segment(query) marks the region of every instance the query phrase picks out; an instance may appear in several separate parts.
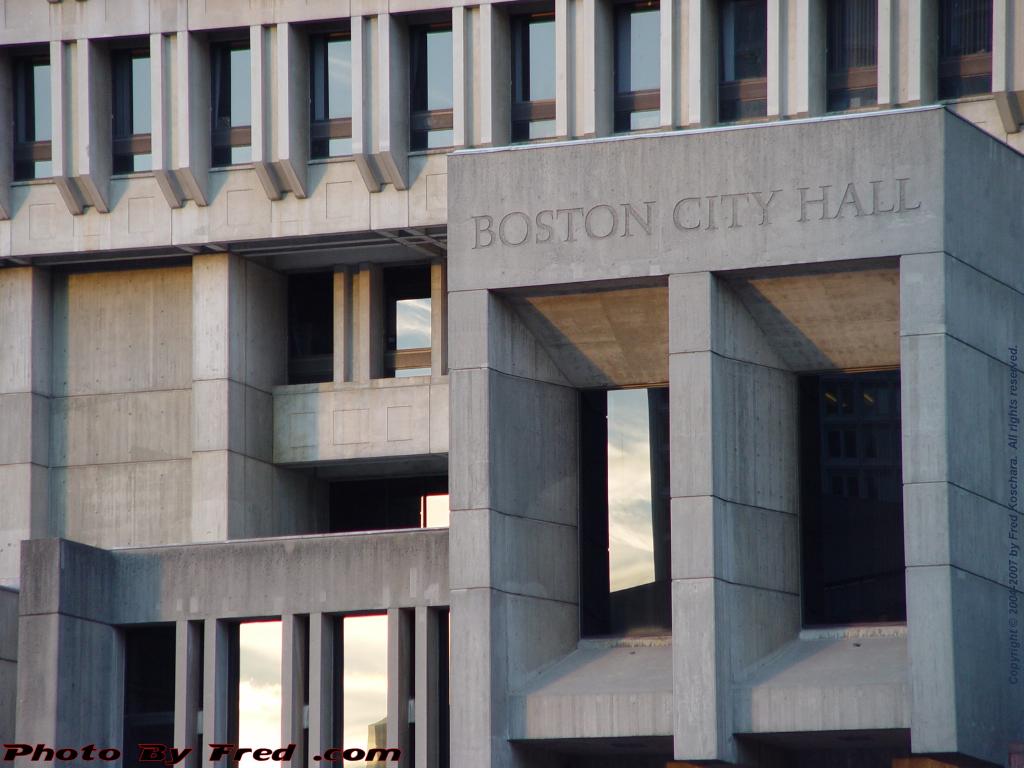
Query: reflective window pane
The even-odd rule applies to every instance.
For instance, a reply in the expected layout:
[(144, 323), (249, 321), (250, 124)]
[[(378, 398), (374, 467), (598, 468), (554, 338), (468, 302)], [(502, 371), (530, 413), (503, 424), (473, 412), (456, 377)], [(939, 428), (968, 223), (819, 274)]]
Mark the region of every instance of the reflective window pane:
[(658, 88), (660, 84), (660, 37), (659, 10), (655, 8), (648, 10), (636, 10), (630, 16), (630, 33), (628, 78), (624, 89), (633, 91)]
[(145, 134), (151, 132), (150, 65), (150, 57), (136, 56), (131, 59), (132, 126), (132, 134)]
[[(275, 748), (280, 747), (281, 721), (282, 629), (281, 620), (258, 622), (246, 622), (239, 625), (238, 644), (239, 679), (238, 684), (238, 745), (252, 747), (259, 746)], [(254, 768), (262, 763), (253, 760), (251, 754), (243, 757), (239, 765), (245, 768)]]
[(427, 348), (431, 346), (431, 298), (417, 298), (415, 299), (404, 299), (396, 301), (396, 350)]
[(410, 28), (410, 105), (411, 109), (410, 146), (413, 150), (448, 147), (452, 145), (454, 138), (452, 127), (453, 82), (452, 34), (450, 26), (437, 25)]
[(427, 110), (448, 109), (453, 106), (453, 77), (452, 34), (451, 30), (430, 30), (426, 35), (427, 69), (427, 95), (426, 106)]
[(352, 111), (351, 82), (351, 42), (348, 38), (327, 41), (327, 92), (328, 96), (327, 115), (328, 119), (351, 117)]
[(51, 122), (51, 101), (50, 66), (45, 58), (27, 58), (14, 61), (14, 123), (15, 131), (13, 153), (13, 172), (16, 180), (48, 177), (52, 175), (51, 152), (50, 142), (52, 133)]
[(553, 19), (531, 21), (528, 25), (529, 67), (528, 92), (525, 96), (530, 100), (555, 99), (555, 55), (555, 23)]
[(230, 50), (230, 123), (233, 127), (251, 125), (250, 60), (250, 53), (249, 48)]
[(30, 125), (31, 135), (26, 136), (26, 140), (43, 141), (52, 140), (51, 99), (51, 84), (50, 65), (46, 63), (32, 64), (32, 81), (33, 119)]
[[(388, 649), (387, 614), (361, 616), (345, 616), (342, 620), (342, 748), (368, 750), (376, 747), (387, 748), (387, 663)], [(376, 764), (362, 761), (346, 761), (346, 765), (365, 766)]]
[(767, 12), (765, 0), (729, 0), (722, 5), (720, 48), (721, 54), (721, 81), (729, 81), (765, 77), (767, 70)]

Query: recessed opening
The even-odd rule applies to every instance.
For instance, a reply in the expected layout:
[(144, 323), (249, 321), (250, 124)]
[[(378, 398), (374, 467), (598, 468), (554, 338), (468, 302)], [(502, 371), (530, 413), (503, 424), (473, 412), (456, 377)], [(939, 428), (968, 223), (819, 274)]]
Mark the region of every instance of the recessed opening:
[(432, 312), (431, 301), (431, 277), (429, 264), (389, 268), (383, 272), (386, 331), (385, 375), (389, 377), (402, 377), (431, 375)]
[(125, 660), (124, 693), (123, 742), (126, 747), (123, 756), (123, 765), (142, 768), (137, 749), (133, 745), (148, 743), (174, 744), (175, 654), (175, 625), (165, 625), (127, 628), (123, 630)]
[(333, 272), (319, 272), (288, 275), (288, 340), (289, 350), (288, 381), (292, 384), (327, 382), (333, 380)]
[(349, 532), (393, 529), (449, 527), (449, 515), (448, 478), (445, 474), (410, 477), (395, 477), (361, 480), (347, 480), (330, 483), (329, 531), (334, 532)]

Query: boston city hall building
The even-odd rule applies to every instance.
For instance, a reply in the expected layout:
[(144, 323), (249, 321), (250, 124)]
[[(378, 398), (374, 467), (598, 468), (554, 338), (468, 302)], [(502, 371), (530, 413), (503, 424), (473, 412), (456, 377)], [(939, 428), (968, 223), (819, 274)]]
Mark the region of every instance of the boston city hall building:
[(1018, 487), (1024, 346), (1024, 0), (5, 0), (0, 0), (0, 739), (7, 757), (88, 765), (86, 745), (137, 767), (140, 743), (187, 749), (185, 768), (209, 764), (211, 742), (249, 748), (214, 763), (252, 768), (270, 757), (298, 766), (384, 761), (410, 768), (659, 768), (707, 765), (777, 768), (934, 768), (1024, 765), (1024, 609)]

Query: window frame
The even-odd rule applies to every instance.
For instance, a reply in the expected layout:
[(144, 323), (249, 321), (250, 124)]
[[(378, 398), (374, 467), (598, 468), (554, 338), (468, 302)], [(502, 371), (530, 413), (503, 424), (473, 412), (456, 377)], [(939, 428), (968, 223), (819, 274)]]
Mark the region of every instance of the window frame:
[[(215, 100), (214, 95), (217, 91), (216, 81), (217, 75), (226, 71), (228, 83), (231, 77), (230, 53), (237, 50), (247, 50), (250, 56), (250, 71), (248, 76), (250, 91), (252, 86), (251, 63), (251, 48), (249, 39), (238, 38), (227, 40), (218, 40), (210, 44), (210, 84), (211, 90), (210, 107), (211, 121), (210, 125), (211, 135), (211, 167), (218, 168), (246, 164), (230, 162), (225, 163), (217, 162), (218, 151), (230, 150), (242, 147), (252, 148), (252, 106), (250, 102), (250, 121), (248, 125), (230, 126), (223, 127), (218, 125), (218, 114), (219, 100)], [(230, 103), (230, 89), (226, 100)]]
[[(832, 52), (830, 43), (833, 32), (841, 23), (839, 19), (843, 17), (833, 13), (837, 10), (835, 2), (826, 4), (826, 111), (838, 112), (878, 105), (878, 54), (877, 39), (878, 9), (877, 0), (867, 0), (867, 4), (873, 15), (873, 34), (872, 39), (875, 63), (871, 65), (859, 65), (833, 69), (831, 65)], [(848, 106), (851, 96), (870, 89), (874, 90), (874, 100), (852, 107)], [(833, 99), (846, 99), (846, 106), (835, 106)], [(850, 29), (845, 29), (848, 38), (850, 33)]]
[[(34, 89), (33, 68), (40, 64), (52, 67), (49, 55), (41, 52), (17, 57), (13, 62), (14, 138), (12, 150), (13, 174), (13, 181), (29, 181), (39, 179), (52, 178), (52, 168), (50, 177), (35, 175), (34, 166), (36, 162), (52, 162), (52, 139), (40, 140), (27, 140), (23, 138), (30, 125), (35, 134)], [(26, 163), (31, 164), (33, 171), (31, 175), (20, 174), (18, 169)], [(50, 134), (53, 135), (52, 114), (51, 109), (51, 119)], [(52, 100), (52, 79), (49, 94)]]
[[(131, 86), (132, 64), (136, 59), (151, 59), (149, 47), (135, 46), (112, 50), (110, 59), (111, 71), (112, 99), (111, 132), (113, 174), (118, 175), (136, 172), (117, 169), (119, 159), (129, 158), (133, 160), (137, 155), (152, 154), (152, 133), (132, 133), (131, 128), (135, 107)], [(118, 97), (119, 93), (128, 97), (127, 113), (119, 108)]]
[(511, 88), (511, 136), (513, 142), (542, 141), (556, 136), (533, 139), (529, 137), (530, 124), (537, 122), (556, 120), (556, 99), (529, 99), (530, 64), (529, 49), (530, 44), (529, 25), (538, 22), (555, 22), (555, 9), (550, 9), (515, 15), (510, 18), (510, 34), (512, 67)]
[[(453, 136), (453, 144), (436, 147), (429, 147), (429, 134), (434, 131), (454, 131), (454, 106), (440, 109), (431, 109), (419, 106), (420, 103), (426, 104), (430, 73), (427, 63), (427, 35), (432, 31), (446, 31), (453, 35), (451, 19), (435, 21), (412, 24), (408, 27), (409, 74), (409, 142), (410, 152), (427, 151), (455, 146)], [(416, 77), (421, 67), (423, 72), (424, 86), (421, 91)]]
[[(398, 371), (413, 369), (432, 369), (433, 337), (430, 346), (410, 349), (397, 349), (397, 301), (412, 299), (432, 299), (431, 290), (431, 266), (428, 262), (384, 268), (383, 273), (382, 286), (385, 320), (383, 362), (385, 378), (398, 378)], [(414, 289), (419, 281), (409, 277), (413, 270), (424, 270), (427, 289), (426, 295)], [(433, 317), (434, 307), (431, 301), (431, 312)]]
[[(978, 29), (986, 31), (988, 49), (958, 54), (944, 54), (947, 32), (946, 23), (952, 12), (949, 5), (959, 0), (942, 0), (939, 4), (937, 70), (937, 94), (939, 100), (954, 100), (989, 94), (992, 90), (992, 54), (994, 31), (994, 10), (992, 0), (981, 0), (987, 4), (988, 25), (979, 25)], [(982, 87), (973, 87), (974, 83), (981, 78)]]
[[(328, 44), (333, 41), (351, 41), (351, 33), (349, 29), (340, 29), (311, 35), (309, 41), (310, 63), (309, 79), (310, 87), (310, 158), (318, 160), (350, 156), (351, 152), (336, 155), (330, 154), (329, 141), (333, 139), (352, 139), (352, 104), (350, 103), (348, 117), (332, 118), (317, 118), (318, 111), (326, 116), (329, 110), (329, 95), (330, 91), (328, 59)], [(318, 142), (328, 142), (328, 149), (325, 155), (314, 150)], [(349, 86), (350, 92), (352, 84), (350, 80)], [(318, 82), (323, 84), (318, 88)]]
[(631, 118), (635, 113), (661, 111), (660, 87), (640, 90), (619, 90), (618, 75), (622, 60), (629, 58), (630, 33), (633, 12), (655, 10), (659, 16), (659, 32), (660, 30), (660, 0), (628, 0), (616, 4), (613, 9), (613, 106), (613, 130), (617, 133), (627, 133), (642, 130), (652, 130), (656, 129), (634, 129), (630, 127)]
[[(767, 66), (768, 52), (767, 29), (767, 0), (720, 0), (718, 11), (719, 16), (718, 49), (718, 123), (729, 123), (760, 120), (767, 117)], [(725, 80), (725, 47), (723, 43), (725, 32), (725, 14), (727, 6), (758, 2), (765, 8), (764, 48), (765, 74), (757, 77), (748, 77)], [(764, 102), (764, 110), (753, 114), (742, 115), (744, 105), (755, 104), (759, 102)], [(735, 115), (723, 118), (725, 104), (734, 105)]]

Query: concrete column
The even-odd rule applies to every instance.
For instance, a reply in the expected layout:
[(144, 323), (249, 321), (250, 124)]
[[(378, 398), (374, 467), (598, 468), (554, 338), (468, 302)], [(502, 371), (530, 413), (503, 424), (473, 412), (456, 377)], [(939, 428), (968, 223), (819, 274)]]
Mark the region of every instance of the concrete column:
[(582, 99), (583, 112), (579, 129), (582, 136), (590, 137), (611, 135), (614, 125), (614, 88), (613, 75), (614, 49), (612, 8), (606, 0), (582, 0), (582, 22), (578, 44), (581, 48), (583, 70), (576, 84), (583, 88)]
[(284, 615), (282, 619), (282, 633), (281, 746), (293, 743), (297, 745), (291, 765), (295, 768), (300, 768), (310, 762), (313, 754), (323, 754), (319, 752), (304, 754), (303, 743), (304, 722), (309, 693), (309, 617), (297, 615)]
[(687, 0), (687, 56), (686, 60), (687, 76), (687, 122), (691, 127), (708, 126), (717, 122), (718, 106), (718, 71), (717, 54), (718, 22), (717, 3), (713, 0)]
[(205, 760), (197, 740), (198, 714), (202, 707), (200, 693), (202, 686), (203, 664), (203, 623), (198, 621), (180, 620), (176, 622), (175, 679), (174, 744), (179, 747), (190, 747), (195, 750), (183, 764), (183, 768), (198, 768)]
[(208, 48), (205, 41), (195, 34), (182, 30), (176, 34), (175, 100), (176, 150), (176, 175), (184, 196), (201, 206), (206, 206), (208, 202), (208, 178), (211, 161), (210, 76)]
[(485, 146), (503, 146), (511, 141), (511, 58), (508, 14), (499, 6), (489, 4), (480, 6), (481, 76), (480, 94), (481, 102), (481, 144)]
[(660, 93), (661, 125), (669, 128), (685, 124), (686, 120), (685, 58), (686, 44), (684, 33), (686, 26), (684, 15), (686, 8), (686, 0), (664, 0), (660, 6)]
[(105, 49), (95, 40), (79, 39), (76, 44), (75, 132), (74, 140), (78, 163), (76, 179), (86, 201), (101, 213), (109, 213), (110, 185), (113, 159), (112, 146), (112, 93), (110, 59)]
[(169, 207), (176, 209), (183, 205), (183, 193), (174, 172), (173, 148), (174, 132), (177, 128), (171, 118), (177, 104), (172, 99), (175, 66), (173, 36), (153, 32), (150, 36), (151, 98), (151, 137), (152, 171), (164, 198)]
[(338, 745), (335, 735), (335, 722), (340, 723), (340, 713), (335, 712), (335, 687), (339, 678), (337, 639), (337, 617), (320, 613), (314, 613), (309, 615), (309, 709), (308, 713), (309, 745), (308, 768), (316, 768), (319, 764), (312, 760), (312, 755), (323, 754), (328, 748)]
[(374, 79), (377, 73), (375, 55), (377, 18), (358, 15), (350, 18), (350, 30), (352, 46), (352, 154), (367, 189), (372, 192), (379, 192), (385, 179), (374, 154), (378, 131), (375, 105), (381, 97)]
[(898, 70), (898, 51), (897, 36), (899, 27), (898, 16), (898, 0), (878, 0), (877, 23), (877, 99), (879, 107), (892, 104), (898, 100), (899, 84), (897, 76)]
[(472, 31), (472, 12), (463, 6), (452, 7), (453, 71), (453, 140), (455, 148), (472, 145), (472, 111), (473, 57), (474, 51)]
[(1022, 378), (1019, 371), (1024, 325), (1024, 294), (942, 252), (901, 257), (900, 271), (900, 315), (904, 540), (907, 574), (907, 614), (911, 693), (911, 748), (915, 754), (947, 755), (956, 765), (974, 760), (1005, 764), (1008, 744), (1024, 739), (1024, 690), (1020, 611), (1021, 520), (1012, 477), (1021, 455), (1012, 419), (1019, 411)]
[(408, 757), (411, 745), (409, 728), (411, 689), (410, 685), (414, 654), (413, 639), (414, 620), (411, 612), (404, 609), (388, 609), (388, 680), (387, 703), (387, 746), (396, 746), (402, 751), (402, 758), (399, 764), (400, 768), (414, 768)]
[[(743, 669), (797, 635), (800, 623), (797, 508), (796, 381), (777, 358), (768, 340), (728, 286), (708, 272), (669, 277), (673, 616), (673, 671), (676, 706), (675, 757), (680, 760), (737, 762), (738, 748), (733, 735), (732, 683)], [(741, 645), (734, 643), (736, 636), (751, 639)]]
[(365, 382), (383, 376), (383, 289), (380, 265), (369, 263), (359, 264), (358, 273), (354, 275), (353, 294), (353, 322), (354, 340), (353, 379), (358, 382)]
[(572, 0), (555, 0), (555, 73), (556, 135), (560, 137), (569, 137), (575, 135), (576, 98), (575, 35), (577, 3)]
[(231, 685), (237, 685), (237, 671), (232, 675), (232, 663), (237, 664), (237, 644), (238, 630), (237, 625), (214, 619), (208, 619), (204, 623), (203, 696), (202, 718), (204, 744), (230, 742), (233, 721), (237, 721), (237, 712), (230, 712), (232, 702), (237, 703), (237, 693), (231, 690)]
[(792, 111), (799, 117), (819, 115), (825, 113), (827, 88), (826, 79), (826, 0), (796, 0), (796, 20), (797, 38), (795, 42), (795, 51), (798, 63), (796, 77), (794, 100)]
[[(283, 193), (281, 184), (273, 164), (273, 141), (275, 108), (280, 112), (289, 112), (280, 100), (272, 66), (273, 64), (276, 28), (253, 24), (250, 28), (251, 147), (253, 167), (265, 193), (270, 200), (279, 200)], [(308, 115), (308, 102), (306, 111)]]
[(509, 693), (542, 666), (567, 653), (578, 643), (577, 472), (577, 392), (566, 384), (539, 344), (500, 298), (484, 290), (449, 294), (452, 401), (461, 405), (452, 411), (450, 475), (451, 503), (450, 559), (452, 659), (475, 659), (473, 664), (452, 664), (451, 765), (502, 768), (518, 764), (507, 738)]
[(0, 270), (0, 327), (18, 331), (0, 334), (0, 497), (3, 501), (4, 514), (0, 517), (0, 586), (18, 587), (20, 566), (20, 542), (24, 539), (46, 537), (59, 534), (50, 524), (48, 508), (51, 372), (51, 298), (50, 275), (47, 270), (25, 267)]
[(278, 23), (276, 33), (276, 79), (273, 86), (277, 89), (277, 100), (280, 106), (276, 111), (277, 117), (275, 124), (276, 167), (281, 184), (297, 198), (305, 198), (308, 193), (308, 178), (307, 171), (310, 151), (309, 68), (309, 52), (307, 38), (293, 23)]
[(415, 742), (415, 768), (439, 768), (438, 716), (438, 708), (446, 704), (439, 701), (439, 653), (443, 651), (439, 648), (438, 612), (425, 606), (418, 606), (415, 610), (414, 652), (415, 682), (415, 721), (416, 725)]
[(354, 300), (353, 287), (355, 275), (349, 266), (336, 267), (334, 274), (333, 325), (333, 350), (334, 370), (333, 381), (337, 383), (351, 381), (353, 374), (354, 342), (354, 313), (353, 308)]
[(787, 86), (787, 57), (788, 53), (786, 44), (787, 6), (786, 0), (766, 0), (767, 6), (767, 117), (777, 117), (787, 112), (788, 91)]
[[(8, 119), (0, 122), (0, 221), (9, 219), (11, 215), (10, 192), (10, 187), (13, 177), (14, 120)], [(0, 51), (0, 114), (13, 115), (13, 74), (10, 57), (5, 51)]]
[(75, 178), (77, 170), (73, 129), (74, 123), (73, 115), (75, 103), (76, 85), (72, 78), (77, 74), (73, 65), (75, 43), (56, 40), (50, 42), (51, 102), (52, 130), (51, 150), (52, 154), (52, 179), (71, 215), (79, 215), (84, 212), (85, 202)]
[(431, 264), (431, 371), (433, 376), (444, 376), (447, 372), (447, 335), (447, 266), (445, 261), (438, 261)]
[(408, 159), (410, 130), (409, 113), (409, 68), (407, 27), (401, 18), (389, 13), (382, 13), (377, 16), (376, 82), (379, 87), (376, 159), (384, 179), (400, 191), (408, 187)]
[(907, 26), (900, 38), (906, 46), (906, 74), (905, 95), (902, 101), (905, 105), (927, 104), (935, 101), (937, 95), (938, 59), (938, 0), (907, 0)]

